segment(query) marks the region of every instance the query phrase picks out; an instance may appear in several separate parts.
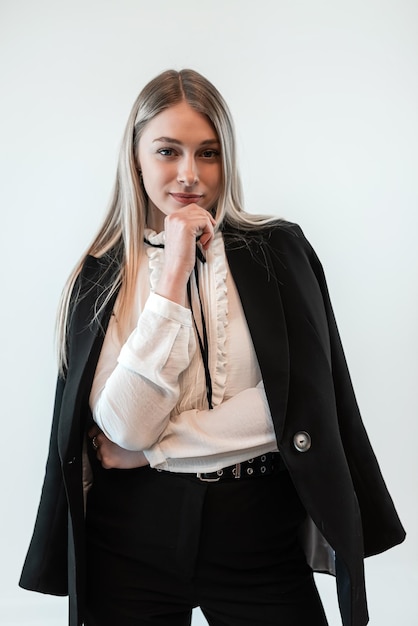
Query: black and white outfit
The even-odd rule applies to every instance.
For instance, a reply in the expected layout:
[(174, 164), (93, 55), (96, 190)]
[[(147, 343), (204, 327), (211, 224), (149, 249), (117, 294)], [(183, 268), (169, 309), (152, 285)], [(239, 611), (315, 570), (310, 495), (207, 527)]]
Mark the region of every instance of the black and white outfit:
[[(105, 626), (188, 625), (192, 606), (200, 605), (212, 626), (297, 625), (323, 626), (327, 623), (312, 579), (312, 570), (336, 572), (338, 593), (344, 626), (364, 626), (368, 621), (364, 587), (363, 558), (390, 548), (404, 539), (404, 532), (384, 483), (360, 417), (319, 260), (297, 226), (280, 221), (271, 227), (243, 235), (227, 225), (216, 236), (202, 264), (199, 260), (190, 282), (191, 310), (171, 302), (154, 293), (164, 258), (163, 235), (147, 231), (128, 340), (120, 340), (111, 300), (97, 321), (91, 322), (96, 301), (102, 297), (115, 271), (112, 252), (99, 259), (87, 257), (78, 281), (68, 337), (69, 365), (66, 377), (58, 381), (49, 457), (37, 522), (20, 582), (22, 587), (47, 593), (70, 595), (70, 625)], [(126, 449), (143, 450), (151, 466), (132, 470), (103, 470), (85, 436), (93, 418), (108, 437)]]

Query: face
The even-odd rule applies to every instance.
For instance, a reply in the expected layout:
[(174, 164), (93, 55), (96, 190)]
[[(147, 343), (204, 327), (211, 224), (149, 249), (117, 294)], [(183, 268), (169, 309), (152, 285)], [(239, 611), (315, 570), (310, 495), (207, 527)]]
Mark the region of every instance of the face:
[(146, 125), (140, 138), (138, 158), (144, 186), (149, 199), (148, 204), (147, 226), (159, 231), (164, 229), (164, 217), (187, 205), (194, 203), (207, 210), (212, 209), (218, 200), (221, 188), (222, 171), (219, 139), (207, 117), (191, 108), (185, 101), (167, 109), (156, 116)]

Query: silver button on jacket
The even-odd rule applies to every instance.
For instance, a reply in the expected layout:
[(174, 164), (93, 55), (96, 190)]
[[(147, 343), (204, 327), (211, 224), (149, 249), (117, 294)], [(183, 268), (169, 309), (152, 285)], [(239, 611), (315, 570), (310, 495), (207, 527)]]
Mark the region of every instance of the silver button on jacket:
[(308, 432), (304, 431), (299, 431), (294, 435), (293, 439), (293, 443), (295, 447), (298, 452), (307, 452), (311, 447), (311, 438)]

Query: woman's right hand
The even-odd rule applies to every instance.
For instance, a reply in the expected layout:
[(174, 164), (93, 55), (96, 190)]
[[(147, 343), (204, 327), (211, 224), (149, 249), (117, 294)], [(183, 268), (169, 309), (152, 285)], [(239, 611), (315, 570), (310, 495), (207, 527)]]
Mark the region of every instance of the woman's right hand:
[(165, 217), (165, 262), (156, 290), (159, 295), (185, 306), (186, 302), (186, 288), (189, 277), (195, 265), (197, 239), (202, 250), (207, 250), (214, 238), (214, 229), (216, 222), (209, 212), (196, 204), (190, 204)]
[(90, 437), (98, 459), (105, 469), (132, 469), (149, 465), (148, 461), (142, 451), (133, 451), (122, 448), (108, 439), (96, 424), (88, 431), (88, 436)]

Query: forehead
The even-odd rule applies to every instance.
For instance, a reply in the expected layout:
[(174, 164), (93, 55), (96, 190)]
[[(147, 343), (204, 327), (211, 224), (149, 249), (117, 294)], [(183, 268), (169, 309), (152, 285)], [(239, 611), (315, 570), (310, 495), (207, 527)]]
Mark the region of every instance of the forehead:
[(195, 110), (186, 102), (182, 102), (166, 109), (157, 115), (147, 123), (143, 131), (141, 139), (152, 141), (160, 137), (168, 137), (176, 139), (180, 141), (189, 141), (198, 142), (210, 140), (218, 141), (218, 136), (212, 124), (207, 116)]

